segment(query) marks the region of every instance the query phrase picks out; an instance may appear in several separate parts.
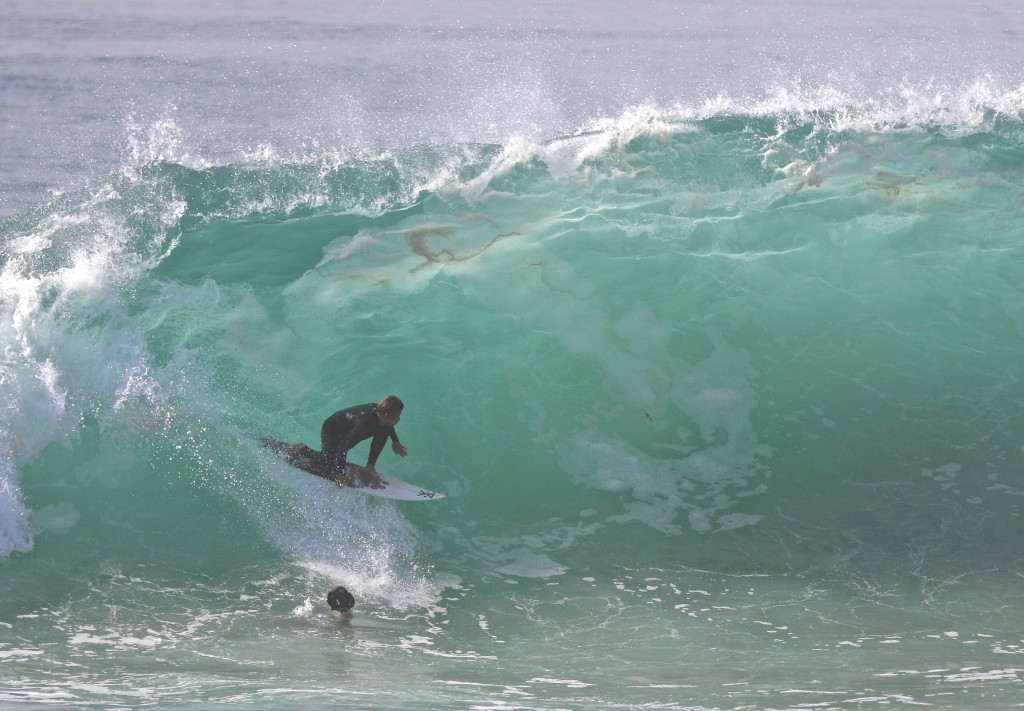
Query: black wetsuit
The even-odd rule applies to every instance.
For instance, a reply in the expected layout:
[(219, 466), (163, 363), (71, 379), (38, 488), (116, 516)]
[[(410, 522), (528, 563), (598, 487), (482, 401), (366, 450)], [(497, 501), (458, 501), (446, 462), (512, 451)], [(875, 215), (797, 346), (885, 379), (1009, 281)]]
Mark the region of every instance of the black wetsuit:
[(380, 424), (376, 403), (370, 403), (338, 411), (324, 421), (321, 432), (321, 452), (326, 458), (331, 470), (337, 473), (343, 473), (348, 451), (357, 444), (372, 437), (372, 441), (366, 466), (374, 466), (388, 438), (397, 444), (399, 440), (393, 426)]

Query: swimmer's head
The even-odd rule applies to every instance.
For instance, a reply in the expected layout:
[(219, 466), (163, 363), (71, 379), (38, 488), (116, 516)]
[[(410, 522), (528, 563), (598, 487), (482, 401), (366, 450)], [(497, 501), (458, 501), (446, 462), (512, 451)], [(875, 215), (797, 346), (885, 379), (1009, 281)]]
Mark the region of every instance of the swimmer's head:
[(332, 610), (336, 611), (345, 615), (350, 615), (355, 603), (354, 597), (344, 586), (339, 586), (330, 592), (327, 597), (327, 601)]

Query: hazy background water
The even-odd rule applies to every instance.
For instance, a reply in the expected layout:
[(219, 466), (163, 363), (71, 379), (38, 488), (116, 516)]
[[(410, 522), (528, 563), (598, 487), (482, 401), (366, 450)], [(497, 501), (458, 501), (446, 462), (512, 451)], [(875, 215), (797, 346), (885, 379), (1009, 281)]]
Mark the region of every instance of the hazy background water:
[(0, 207), (4, 215), (128, 162), (164, 157), (199, 166), (268, 153), (303, 155), (362, 147), (389, 148), (427, 142), (504, 141), (513, 135), (546, 140), (639, 105), (696, 110), (708, 107), (874, 105), (895, 111), (954, 112), (983, 97), (1019, 86), (1022, 11), (1012, 3), (952, 2), (761, 2), (755, 3), (649, 2), (627, 7), (611, 2), (445, 4), (380, 2), (204, 3), (190, 0), (160, 9), (144, 3), (8, 0), (0, 20), (0, 70), (4, 84), (0, 117)]

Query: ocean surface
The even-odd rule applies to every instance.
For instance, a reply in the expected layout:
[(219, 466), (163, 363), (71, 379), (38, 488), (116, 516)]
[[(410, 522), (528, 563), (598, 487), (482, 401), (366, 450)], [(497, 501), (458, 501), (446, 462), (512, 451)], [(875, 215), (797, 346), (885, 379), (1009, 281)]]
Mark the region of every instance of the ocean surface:
[[(0, 28), (0, 707), (117, 708), (574, 709), (1008, 708), (1024, 704), (1024, 16), (1018, 2), (952, 2), (494, 3), (330, 2), (144, 3), (7, 0)], [(410, 456), (381, 455), (380, 470), (447, 495), (433, 502), (390, 503), (294, 470), (258, 444), (262, 436), (319, 446), (319, 426), (331, 412), (391, 394), (407, 403), (398, 432)], [(355, 617), (344, 623), (325, 604), (337, 584), (356, 594)]]

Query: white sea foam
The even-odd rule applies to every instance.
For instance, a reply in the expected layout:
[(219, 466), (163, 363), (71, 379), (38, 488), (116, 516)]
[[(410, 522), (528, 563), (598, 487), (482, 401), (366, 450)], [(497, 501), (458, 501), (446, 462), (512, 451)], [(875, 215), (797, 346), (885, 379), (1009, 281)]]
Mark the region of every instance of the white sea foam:
[(564, 574), (567, 570), (565, 566), (557, 563), (544, 554), (525, 549), (506, 552), (512, 560), (497, 567), (497, 572), (507, 575), (528, 578), (547, 578)]
[(416, 561), (416, 531), (397, 509), (386, 503), (371, 500), (368, 496), (339, 489), (318, 478), (301, 474), (276, 459), (268, 468), (273, 481), (296, 504), (287, 511), (276, 511), (278, 504), (267, 496), (242, 499), (255, 518), (262, 523), (269, 538), (317, 577), (317, 584), (323, 586), (323, 594), (336, 585), (344, 585), (357, 593), (360, 600), (383, 601), (396, 608), (426, 607), (438, 600), (442, 590), (451, 583), (450, 579), (418, 568)]
[(29, 524), (29, 512), (24, 503), (21, 492), (17, 485), (17, 471), (14, 464), (14, 457), (9, 444), (0, 441), (0, 557), (4, 557), (15, 551), (28, 551), (32, 546)]
[[(128, 249), (128, 231), (107, 212), (107, 203), (118, 196), (101, 190), (74, 215), (52, 214), (30, 230), (15, 236), (16, 256), (4, 262), (0, 275), (0, 334), (5, 344), (0, 369), (0, 437), (6, 445), (0, 453), (0, 557), (32, 547), (28, 513), (20, 497), (20, 467), (33, 461), (50, 442), (75, 442), (88, 403), (108, 403), (145, 362), (143, 339), (136, 324), (127, 315), (123, 286), (152, 264), (147, 254), (138, 255)], [(72, 524), (69, 517), (59, 516), (64, 522), (54, 524), (59, 531)]]

